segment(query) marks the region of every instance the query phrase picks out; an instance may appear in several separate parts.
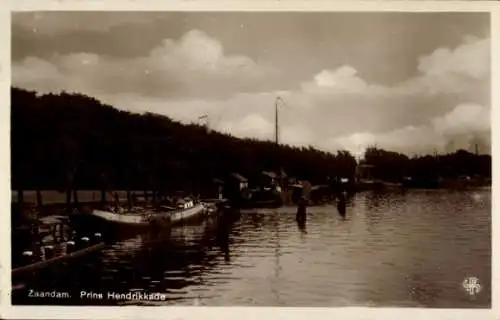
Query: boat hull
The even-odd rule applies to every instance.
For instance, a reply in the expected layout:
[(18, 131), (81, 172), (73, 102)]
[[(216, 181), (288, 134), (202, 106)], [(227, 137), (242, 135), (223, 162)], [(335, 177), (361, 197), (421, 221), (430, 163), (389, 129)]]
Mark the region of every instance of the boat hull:
[(156, 227), (168, 227), (186, 223), (204, 217), (207, 211), (203, 204), (197, 204), (191, 208), (170, 212), (169, 211), (156, 213), (153, 212), (146, 215), (138, 214), (122, 214), (99, 210), (95, 210), (91, 213), (86, 215), (86, 224), (99, 225), (103, 228), (112, 227), (122, 229), (133, 229), (135, 230), (148, 229)]
[(83, 249), (67, 254), (55, 257), (51, 259), (47, 260), (40, 261), (24, 266), (18, 267), (12, 270), (12, 277), (14, 277), (46, 268), (65, 262), (69, 261), (100, 250), (100, 249), (104, 248), (105, 244), (103, 241)]
[(235, 206), (236, 207), (240, 209), (256, 209), (260, 208), (273, 209), (283, 206), (282, 202), (278, 200), (272, 200), (268, 201), (248, 201), (240, 203)]

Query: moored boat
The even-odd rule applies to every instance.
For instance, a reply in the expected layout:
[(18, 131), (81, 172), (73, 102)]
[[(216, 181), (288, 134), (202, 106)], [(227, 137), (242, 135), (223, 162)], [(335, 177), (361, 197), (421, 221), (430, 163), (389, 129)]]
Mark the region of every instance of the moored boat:
[(36, 255), (31, 251), (24, 251), (23, 256), (25, 263), (12, 269), (12, 276), (18, 276), (27, 272), (32, 272), (61, 263), (66, 262), (74, 258), (77, 258), (101, 249), (105, 246), (105, 242), (101, 238), (100, 234), (96, 233), (93, 240), (88, 237), (83, 237), (77, 241), (69, 241), (54, 246), (48, 245), (41, 248), (41, 254)]
[(85, 255), (96, 251), (104, 247), (105, 243), (101, 233), (88, 231), (80, 233), (79, 230), (75, 230), (65, 217), (52, 215), (33, 221), (31, 225), (20, 228), (14, 229), (12, 235), (15, 246), (12, 247), (12, 276), (17, 278), (21, 275), (30, 274), (39, 270), (51, 267)]
[(137, 227), (149, 227), (153, 225), (169, 226), (184, 222), (202, 216), (207, 212), (206, 207), (203, 203), (195, 203), (191, 200), (183, 203), (179, 206), (175, 207), (161, 206), (155, 210), (146, 208), (133, 210), (126, 210), (120, 207), (107, 210), (93, 210), (90, 214), (92, 217), (104, 222), (120, 226)]

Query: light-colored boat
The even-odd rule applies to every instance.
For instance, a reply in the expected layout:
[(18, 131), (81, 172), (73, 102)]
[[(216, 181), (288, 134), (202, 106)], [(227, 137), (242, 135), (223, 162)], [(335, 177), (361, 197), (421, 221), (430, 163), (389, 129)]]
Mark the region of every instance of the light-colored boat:
[(146, 209), (140, 210), (130, 210), (128, 211), (120, 207), (108, 210), (93, 210), (91, 214), (94, 217), (107, 222), (126, 226), (147, 227), (155, 224), (160, 225), (170, 225), (180, 223), (200, 216), (206, 213), (206, 206), (202, 203), (195, 204), (193, 201), (187, 201), (177, 208), (167, 207), (163, 207), (156, 211)]

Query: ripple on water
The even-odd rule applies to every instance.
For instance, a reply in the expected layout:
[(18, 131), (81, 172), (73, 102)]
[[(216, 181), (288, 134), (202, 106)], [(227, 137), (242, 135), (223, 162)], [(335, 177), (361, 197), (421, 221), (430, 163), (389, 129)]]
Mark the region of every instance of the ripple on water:
[[(340, 306), (427, 307), (491, 307), (491, 192), (482, 190), (471, 193), (411, 190), (406, 193), (359, 193), (348, 203), (346, 219), (340, 217), (335, 206), (310, 207), (305, 229), (307, 233), (300, 230), (295, 220), (296, 208), (286, 207), (275, 210), (246, 211), (226, 229), (228, 234), (224, 236), (216, 222), (174, 231), (168, 241), (150, 245), (144, 235), (118, 241), (97, 254), (96, 261), (71, 267), (73, 272), (61, 272), (59, 281), (62, 286), (77, 283), (92, 287), (122, 290), (140, 289), (167, 293), (168, 301), (152, 304), (274, 306)], [(485, 289), (471, 301), (460, 286), (465, 276), (478, 276)]]

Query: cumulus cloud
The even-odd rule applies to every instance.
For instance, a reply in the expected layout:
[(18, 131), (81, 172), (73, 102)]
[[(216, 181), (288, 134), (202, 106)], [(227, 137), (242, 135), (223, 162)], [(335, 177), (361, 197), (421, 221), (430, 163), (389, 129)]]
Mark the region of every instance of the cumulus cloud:
[[(489, 104), (490, 48), (490, 40), (466, 37), (463, 43), (455, 48), (440, 48), (418, 59), (418, 75), (394, 85), (382, 85), (365, 81), (352, 66), (344, 65), (332, 70), (325, 69), (314, 76), (312, 80), (302, 83), (300, 95), (302, 100), (309, 100), (309, 111), (316, 110), (324, 119), (327, 114), (331, 115), (332, 123), (337, 118), (348, 120), (342, 115), (349, 114), (351, 118), (349, 124), (354, 127), (362, 122), (364, 128), (345, 128), (343, 133), (332, 134), (317, 138), (316, 144), (328, 150), (344, 148), (360, 156), (368, 146), (378, 145), (383, 148), (408, 153), (445, 152), (460, 148), (470, 149), (472, 145), (479, 142), (488, 148), (490, 143), (490, 108)], [(341, 127), (345, 121), (337, 121)]]
[(490, 109), (480, 105), (474, 104), (463, 104), (458, 106), (452, 111), (444, 116), (433, 120), (433, 126), (437, 132), (445, 135), (468, 134), (472, 134), (481, 133), (490, 130)]
[[(242, 55), (226, 54), (220, 42), (199, 30), (191, 30), (178, 40), (166, 39), (146, 56), (135, 58), (112, 59), (90, 53), (76, 53), (65, 55), (56, 55), (49, 61), (29, 57), (13, 65), (13, 84), (24, 87), (41, 91), (53, 91), (55, 86), (62, 90), (84, 92), (89, 94), (104, 93), (137, 93), (149, 96), (202, 96), (207, 97), (231, 94), (235, 92), (259, 91), (262, 84), (273, 76), (274, 72), (273, 68), (258, 64), (249, 57)], [(50, 81), (46, 83), (39, 81), (39, 74), (45, 74)]]
[(438, 76), (450, 74), (456, 74), (477, 79), (481, 79), (489, 75), (490, 69), (490, 43), (489, 39), (481, 39), (473, 37), (465, 37), (463, 44), (454, 49), (444, 48), (440, 48), (436, 50), (430, 55), (419, 58), (418, 70), (425, 75), (434, 76)]
[(222, 131), (225, 132), (230, 133), (238, 137), (252, 137), (263, 140), (272, 140), (274, 127), (271, 121), (258, 114), (250, 114), (239, 120), (232, 122), (228, 122), (221, 124)]
[(258, 77), (265, 75), (265, 68), (261, 68), (251, 59), (243, 55), (226, 55), (220, 42), (199, 30), (192, 30), (184, 35), (180, 40), (176, 41), (169, 39), (164, 40), (162, 45), (152, 50), (151, 54), (144, 62), (153, 69), (158, 67), (162, 69), (186, 72), (202, 73), (210, 75), (231, 78), (239, 78), (242, 76), (249, 78)]
[(198, 30), (191, 30), (178, 39), (165, 39), (147, 55), (135, 58), (112, 58), (84, 52), (65, 55), (55, 55), (48, 61), (31, 56), (12, 66), (12, 81), (14, 85), (43, 92), (66, 90), (89, 94), (119, 108), (137, 112), (153, 112), (163, 114), (184, 122), (195, 122), (199, 116), (207, 114), (212, 129), (233, 134), (239, 137), (252, 137), (267, 140), (274, 139), (274, 104), (277, 96), (284, 97), (284, 104), (280, 106), (280, 138), (283, 143), (303, 146), (312, 145), (328, 151), (347, 149), (360, 156), (367, 146), (373, 145), (410, 154), (436, 151), (449, 151), (453, 148), (466, 148), (479, 141), (488, 146), (490, 142), (489, 61), (489, 39), (466, 38), (462, 44), (454, 48), (439, 48), (415, 61), (416, 74), (405, 81), (391, 85), (382, 85), (364, 80), (362, 74), (349, 64), (341, 64), (336, 68), (322, 70), (296, 88), (290, 87), (284, 92), (279, 87), (280, 79), (287, 78), (287, 70), (280, 71), (244, 55), (227, 53), (219, 41)]
[[(454, 150), (460, 148), (472, 151), (475, 144), (481, 144), (483, 148), (488, 148), (490, 143), (491, 130), (490, 113), (490, 109), (484, 106), (473, 104), (461, 104), (445, 115), (431, 119), (427, 124), (419, 126), (408, 126), (389, 131), (376, 134), (365, 132), (355, 133), (339, 137), (332, 142), (358, 155), (362, 154), (366, 148), (375, 145), (379, 147), (409, 154), (414, 153), (449, 152)], [(487, 152), (490, 150), (481, 150)], [(449, 150), (451, 146), (453, 150)]]
[(351, 66), (344, 65), (334, 70), (325, 69), (314, 75), (313, 80), (302, 83), (302, 89), (305, 93), (326, 94), (336, 95), (341, 94), (390, 95), (415, 95), (458, 94), (470, 91), (470, 86), (474, 86), (476, 90), (484, 87), (489, 82), (490, 68), (490, 40), (471, 37), (464, 37), (464, 43), (453, 49), (447, 48), (440, 48), (429, 54), (419, 58), (417, 67), (419, 74), (401, 83), (389, 86), (372, 83), (368, 83), (359, 76), (357, 70)]
[(345, 92), (349, 93), (362, 92), (366, 90), (368, 86), (364, 80), (357, 76), (357, 70), (350, 66), (344, 65), (335, 70), (323, 70), (314, 76), (313, 81), (304, 83), (302, 87), (305, 92), (317, 93), (328, 92)]

